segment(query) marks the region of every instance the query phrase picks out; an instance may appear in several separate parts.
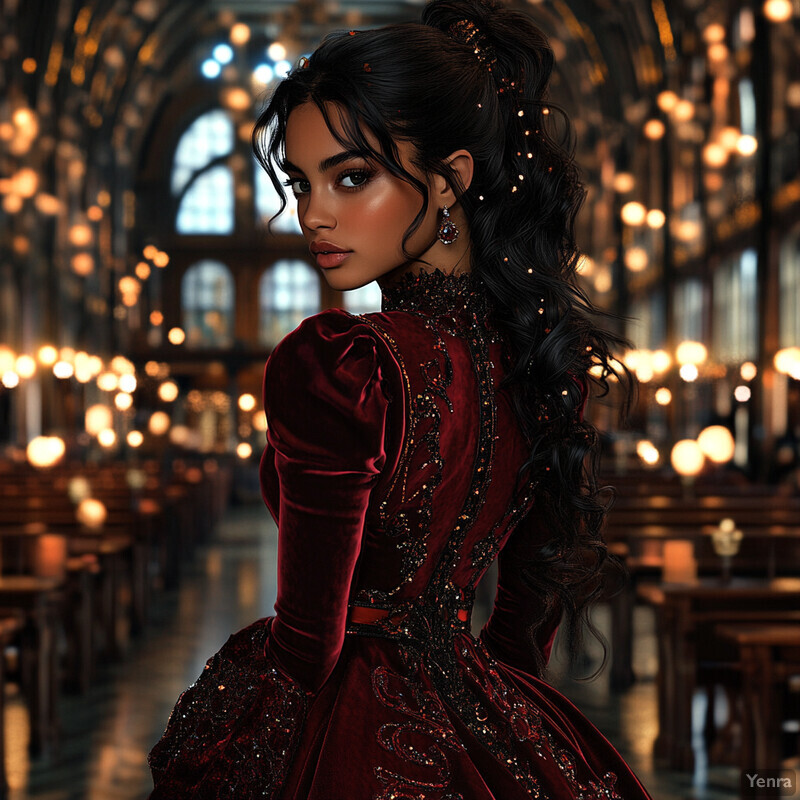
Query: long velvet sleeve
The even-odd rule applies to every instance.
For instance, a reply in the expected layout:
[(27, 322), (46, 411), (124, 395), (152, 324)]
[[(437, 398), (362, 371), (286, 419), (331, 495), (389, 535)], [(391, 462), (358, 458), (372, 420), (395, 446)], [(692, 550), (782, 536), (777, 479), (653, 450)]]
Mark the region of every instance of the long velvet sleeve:
[[(261, 463), (263, 496), (278, 523), (278, 593), (267, 653), (309, 692), (317, 692), (334, 668), (344, 642), (349, 591), (359, 555), (369, 496), (388, 459), (384, 444), (391, 394), (385, 372), (392, 369), (372, 329), (341, 311), (333, 310), (308, 318), (276, 347), (266, 365), (263, 396), (268, 423), (267, 446)], [(273, 485), (277, 473), (279, 488)]]

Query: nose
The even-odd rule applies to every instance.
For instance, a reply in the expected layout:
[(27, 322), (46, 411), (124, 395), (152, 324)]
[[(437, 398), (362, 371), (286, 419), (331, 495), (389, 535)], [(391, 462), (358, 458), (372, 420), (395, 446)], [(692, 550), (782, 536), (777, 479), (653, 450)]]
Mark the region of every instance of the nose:
[(329, 229), (335, 228), (336, 221), (330, 200), (323, 191), (312, 191), (303, 197), (298, 205), (298, 215), (302, 226), (310, 230)]

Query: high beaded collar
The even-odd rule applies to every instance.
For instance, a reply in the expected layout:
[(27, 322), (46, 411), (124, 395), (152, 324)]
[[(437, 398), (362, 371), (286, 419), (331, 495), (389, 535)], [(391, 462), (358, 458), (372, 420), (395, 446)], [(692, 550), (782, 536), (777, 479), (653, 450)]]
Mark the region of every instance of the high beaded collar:
[(394, 285), (382, 289), (381, 311), (412, 311), (435, 317), (450, 317), (455, 321), (467, 326), (478, 324), (488, 325), (488, 319), (491, 308), (488, 292), (480, 278), (473, 272), (454, 274), (445, 273), (437, 267), (433, 272), (405, 273)]

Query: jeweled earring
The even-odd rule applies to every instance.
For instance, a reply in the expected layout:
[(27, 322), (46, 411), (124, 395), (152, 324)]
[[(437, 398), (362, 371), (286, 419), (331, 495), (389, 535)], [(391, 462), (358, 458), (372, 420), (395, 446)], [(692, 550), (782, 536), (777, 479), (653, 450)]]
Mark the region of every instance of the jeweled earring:
[(450, 218), (450, 214), (447, 206), (445, 205), (442, 211), (442, 219), (437, 235), (440, 242), (445, 245), (449, 245), (455, 242), (458, 237), (460, 232), (456, 225)]

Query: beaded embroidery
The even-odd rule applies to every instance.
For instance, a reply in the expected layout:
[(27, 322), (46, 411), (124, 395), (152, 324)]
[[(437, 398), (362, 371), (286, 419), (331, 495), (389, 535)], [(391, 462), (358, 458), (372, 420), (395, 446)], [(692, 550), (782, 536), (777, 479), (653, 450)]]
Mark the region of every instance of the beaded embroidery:
[[(536, 483), (523, 487), (490, 533), (473, 544), (469, 555), (473, 569), (468, 587), (459, 587), (451, 581), (468, 533), (477, 519), (489, 488), (496, 439), (496, 408), (488, 343), (503, 340), (491, 326), (488, 294), (470, 272), (451, 276), (437, 269), (433, 273), (405, 274), (400, 283), (383, 291), (382, 311), (401, 310), (419, 316), (435, 337), (434, 348), (444, 353), (444, 375), (437, 360), (419, 365), (428, 391), (412, 399), (409, 437), (396, 480), (406, 480), (413, 455), (410, 446), (422, 447), (418, 429), (425, 416), (435, 421), (428, 431), (438, 453), (439, 412), (433, 394), (442, 399), (453, 412), (446, 391), (453, 377), (442, 332), (466, 339), (479, 391), (479, 438), (471, 483), (457, 523), (421, 596), (392, 607), (387, 593), (364, 591), (355, 599), (393, 610), (393, 614), (368, 625), (350, 625), (347, 632), (395, 639), (407, 673), (403, 676), (381, 665), (372, 670), (373, 693), (382, 704), (407, 714), (409, 722), (383, 724), (375, 735), (380, 746), (408, 763), (436, 769), (429, 783), (413, 779), (381, 765), (373, 769), (384, 790), (375, 800), (393, 797), (459, 800), (460, 795), (422, 794), (421, 789), (446, 790), (451, 770), (446, 751), (458, 751), (457, 739), (439, 698), (443, 698), (459, 718), (510, 771), (532, 797), (547, 800), (538, 781), (539, 768), (520, 757), (517, 742), (531, 741), (538, 756), (554, 763), (576, 796), (589, 800), (622, 800), (613, 788), (617, 777), (608, 772), (601, 782), (582, 783), (577, 776), (575, 758), (556, 741), (533, 704), (501, 676), (498, 665), (482, 641), (471, 636), (470, 623), (475, 583), (498, 554), (503, 534), (517, 525), (531, 508)], [(406, 743), (412, 731), (434, 739), (435, 744), (424, 752)], [(402, 365), (398, 345), (376, 321), (362, 315), (362, 319), (387, 340)], [(422, 673), (428, 675), (438, 694), (427, 691), (419, 680)], [(439, 457), (434, 482), (440, 484), (442, 464)], [(411, 386), (403, 364), (407, 389)]]

